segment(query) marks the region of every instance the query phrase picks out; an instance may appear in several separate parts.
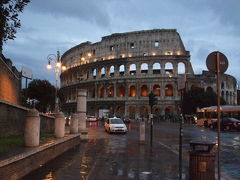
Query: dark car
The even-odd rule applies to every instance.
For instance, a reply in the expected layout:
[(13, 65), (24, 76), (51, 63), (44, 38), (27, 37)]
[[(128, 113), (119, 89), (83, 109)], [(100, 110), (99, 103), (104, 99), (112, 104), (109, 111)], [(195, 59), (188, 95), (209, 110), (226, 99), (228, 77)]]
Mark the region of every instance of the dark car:
[[(229, 117), (226, 117), (222, 118), (220, 125), (221, 130), (234, 130), (238, 129), (240, 125), (240, 121), (237, 119)], [(218, 125), (218, 121), (217, 120), (213, 122), (208, 126), (213, 129), (217, 129)]]
[(131, 122), (131, 119), (128, 117), (123, 117), (122, 119), (125, 124), (127, 124)]

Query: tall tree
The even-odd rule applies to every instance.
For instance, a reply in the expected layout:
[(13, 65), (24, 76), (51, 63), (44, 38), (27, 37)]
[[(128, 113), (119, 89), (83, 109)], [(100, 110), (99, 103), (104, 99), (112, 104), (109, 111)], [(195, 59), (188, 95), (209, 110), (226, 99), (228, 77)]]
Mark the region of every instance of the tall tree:
[[(193, 88), (184, 94), (183, 99), (183, 110), (184, 114), (192, 114), (196, 112), (197, 108), (201, 108), (206, 107), (213, 106), (217, 104), (217, 97), (216, 93), (212, 90), (208, 90), (206, 91), (202, 88), (196, 87), (194, 88)], [(221, 97), (221, 102), (219, 102), (223, 105), (227, 103)]]
[(17, 31), (15, 30), (18, 28), (20, 28), (21, 24), (19, 19), (18, 17), (20, 12), (23, 12), (24, 7), (31, 1), (29, 0), (0, 0), (0, 54), (2, 54), (2, 50), (3, 42), (5, 42), (9, 39), (11, 39), (13, 40)]
[(49, 81), (45, 80), (43, 80), (35, 79), (29, 83), (27, 90), (27, 97), (31, 99), (36, 99), (38, 102), (35, 107), (41, 112), (45, 112), (49, 110), (53, 111), (54, 110), (55, 96), (55, 87), (52, 85), (51, 85)]

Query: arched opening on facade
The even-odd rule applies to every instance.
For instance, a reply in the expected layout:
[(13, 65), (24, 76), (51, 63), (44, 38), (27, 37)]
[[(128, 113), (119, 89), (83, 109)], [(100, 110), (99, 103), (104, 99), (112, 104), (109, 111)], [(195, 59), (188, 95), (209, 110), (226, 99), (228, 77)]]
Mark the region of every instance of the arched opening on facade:
[(140, 69), (141, 73), (147, 74), (148, 72), (148, 64), (147, 63), (143, 63), (143, 65), (142, 63)]
[(153, 86), (153, 93), (158, 96), (160, 96), (160, 85), (156, 84)]
[[(171, 115), (173, 115), (173, 109), (174, 109), (173, 106), (168, 106), (165, 108), (165, 116), (166, 116), (166, 121), (167, 119), (170, 118)], [(170, 119), (169, 120), (170, 120)]]
[(87, 69), (84, 73), (85, 77), (85, 79), (88, 79), (89, 77), (89, 71)]
[(221, 96), (226, 102), (225, 97), (224, 95), (225, 95), (223, 90), (222, 92), (221, 90)]
[(160, 110), (159, 107), (155, 106), (153, 108), (153, 114), (155, 114)]
[(110, 77), (113, 77), (114, 75), (114, 68), (113, 64), (110, 68)]
[(191, 87), (191, 89), (198, 88), (200, 87), (200, 84), (192, 84)]
[(186, 72), (185, 64), (183, 62), (179, 62), (181, 63), (178, 63), (178, 74), (185, 74)]
[(114, 97), (114, 86), (113, 85), (109, 85), (106, 90), (107, 96), (108, 97)]
[(226, 91), (226, 103), (229, 104), (229, 93), (230, 92)]
[(131, 119), (135, 119), (135, 116), (136, 110), (135, 106), (129, 106), (129, 118)]
[(153, 117), (154, 121), (160, 121), (161, 119), (161, 111), (159, 107), (158, 106), (154, 106), (153, 109)]
[(125, 110), (124, 106), (119, 106), (118, 105), (117, 110), (115, 114), (117, 117), (123, 117), (125, 112)]
[(96, 69), (97, 68), (93, 69), (92, 73), (93, 75), (93, 79), (96, 79), (97, 71)]
[(160, 74), (161, 72), (161, 68), (160, 63), (154, 63), (153, 66), (153, 74)]
[(136, 73), (136, 64), (131, 64), (129, 68), (130, 75), (135, 75)]
[(119, 68), (119, 73), (122, 77), (124, 74), (125, 70), (125, 66), (124, 65), (120, 65)]
[(105, 67), (102, 67), (101, 70), (101, 77), (105, 77), (106, 72)]
[(213, 90), (213, 88), (209, 86), (206, 88), (206, 92), (212, 92)]
[(136, 87), (133, 85), (132, 84), (129, 88), (129, 97), (135, 97), (136, 95)]
[(125, 86), (123, 85), (118, 85), (117, 91), (118, 90), (117, 96), (120, 97), (124, 97), (125, 95)]
[(142, 85), (141, 88), (141, 94), (140, 92), (141, 96), (146, 96), (144, 97), (148, 96), (148, 89), (147, 85)]
[(145, 106), (141, 106), (140, 109), (140, 117), (143, 118), (147, 118), (148, 116), (148, 108)]
[(173, 64), (169, 62), (168, 61), (165, 65), (165, 75), (169, 77), (172, 77), (173, 75)]
[(230, 104), (232, 104), (232, 92), (230, 92), (229, 103)]
[(173, 86), (171, 84), (167, 84), (165, 87), (165, 96), (173, 96)]
[(114, 111), (113, 106), (108, 106), (109, 113), (109, 117), (112, 117), (114, 113)]
[(221, 85), (221, 89), (224, 89), (224, 82), (222, 82)]
[(91, 98), (95, 98), (95, 88), (93, 87), (94, 88), (89, 88), (89, 92), (88, 90), (89, 93), (89, 96), (87, 97)]
[(98, 96), (99, 98), (103, 98), (104, 96), (104, 86), (102, 85), (101, 84), (98, 88)]

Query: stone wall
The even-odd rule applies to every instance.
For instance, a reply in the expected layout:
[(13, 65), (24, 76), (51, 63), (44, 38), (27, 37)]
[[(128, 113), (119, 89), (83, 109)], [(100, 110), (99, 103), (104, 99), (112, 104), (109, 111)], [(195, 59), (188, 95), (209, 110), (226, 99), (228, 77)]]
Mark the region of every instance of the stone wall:
[[(23, 134), (24, 130), (25, 121), (28, 110), (29, 109), (20, 106), (9, 103), (5, 101), (1, 101), (0, 99), (0, 137), (8, 136), (10, 135), (14, 135)], [(40, 113), (41, 125), (41, 132), (49, 132), (54, 130), (54, 117), (45, 115), (45, 114)]]
[(10, 59), (6, 59), (3, 55), (0, 58), (0, 100), (3, 100), (11, 103), (18, 104), (19, 104), (20, 100), (19, 93), (20, 95), (21, 83), (21, 76), (20, 74), (14, 66), (12, 66), (12, 63)]

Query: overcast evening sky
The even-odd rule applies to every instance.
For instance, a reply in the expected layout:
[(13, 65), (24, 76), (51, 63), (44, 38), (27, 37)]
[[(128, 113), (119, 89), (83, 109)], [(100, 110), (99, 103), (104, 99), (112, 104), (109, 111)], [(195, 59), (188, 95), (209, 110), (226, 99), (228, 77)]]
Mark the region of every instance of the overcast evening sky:
[(206, 58), (209, 53), (213, 51), (219, 51), (223, 53), (227, 56), (229, 62), (229, 66), (226, 73), (235, 76), (239, 82), (240, 78), (240, 18), (240, 0), (34, 0), (26, 6), (24, 11), (20, 16), (22, 26), (16, 34), (17, 38), (13, 41), (10, 40), (4, 45), (3, 50), (4, 56), (11, 59), (20, 72), (22, 66), (26, 66), (32, 69), (33, 73), (33, 78), (49, 80), (53, 85), (55, 81), (55, 74), (53, 71), (49, 72), (46, 68), (48, 54), (56, 53), (58, 49), (62, 54), (70, 48), (83, 42), (87, 41), (96, 42), (101, 41), (101, 37), (115, 33), (119, 33), (142, 30), (157, 29), (176, 29), (180, 35), (185, 46), (186, 50), (190, 51), (191, 57), (191, 61), (195, 74), (200, 74), (203, 70), (207, 70), (206, 63)]

